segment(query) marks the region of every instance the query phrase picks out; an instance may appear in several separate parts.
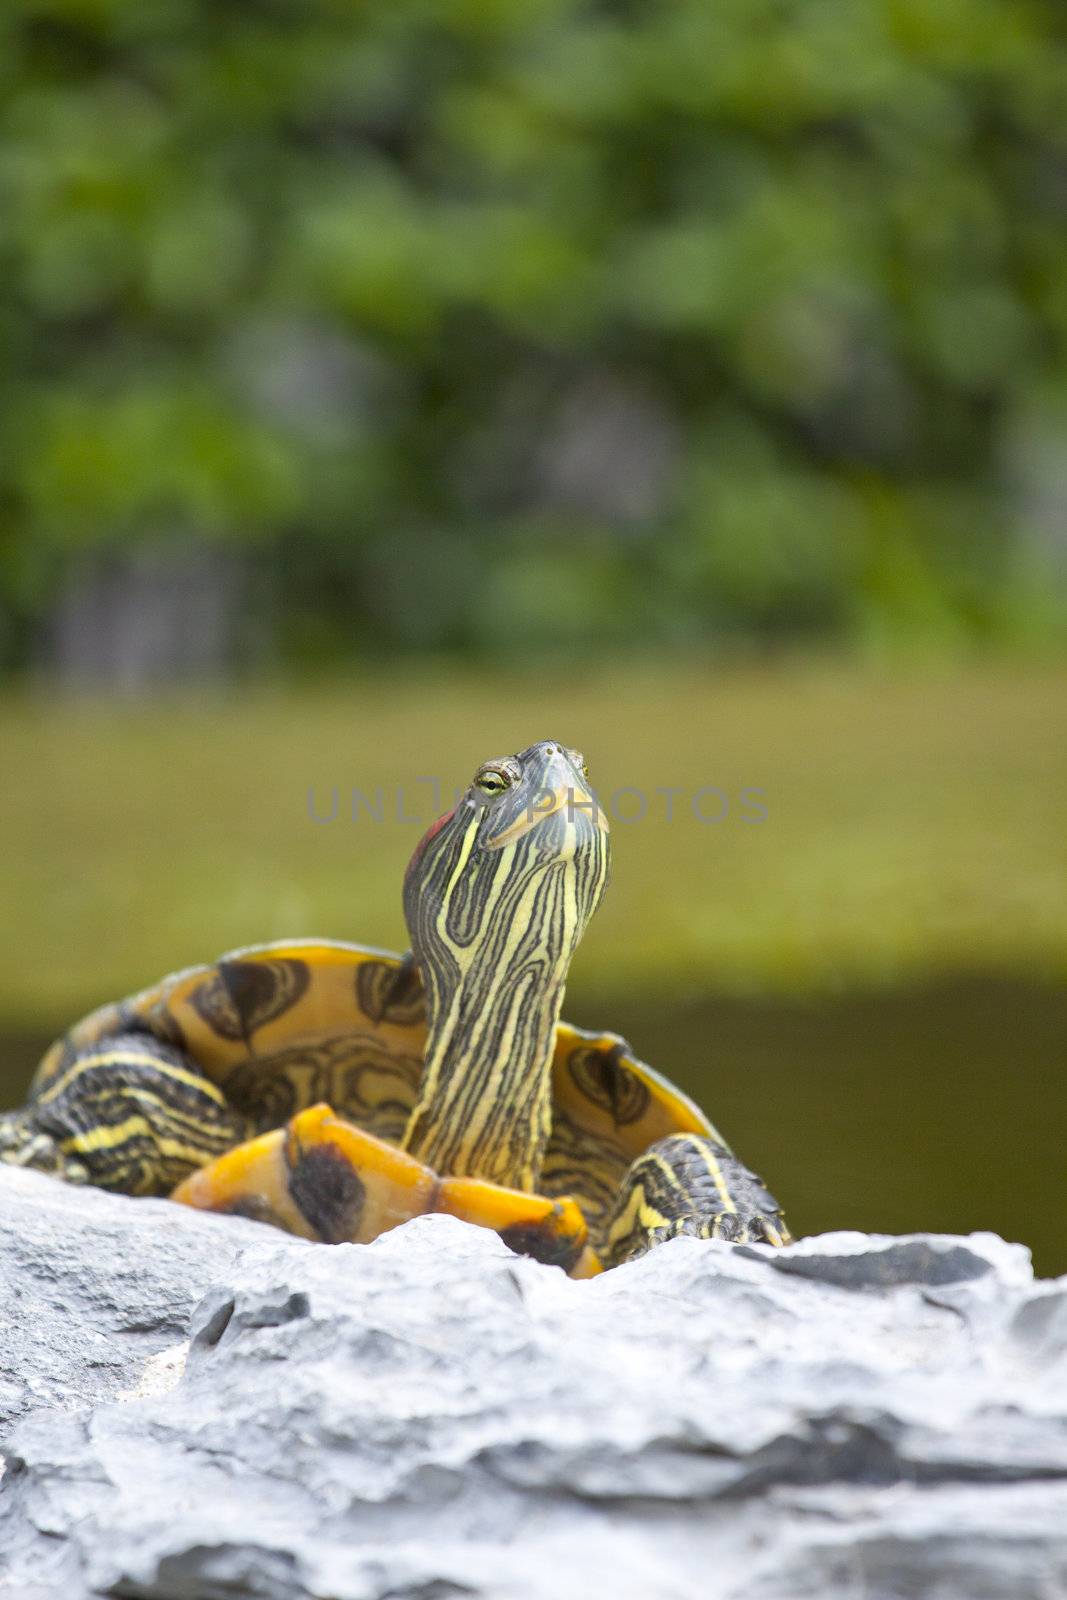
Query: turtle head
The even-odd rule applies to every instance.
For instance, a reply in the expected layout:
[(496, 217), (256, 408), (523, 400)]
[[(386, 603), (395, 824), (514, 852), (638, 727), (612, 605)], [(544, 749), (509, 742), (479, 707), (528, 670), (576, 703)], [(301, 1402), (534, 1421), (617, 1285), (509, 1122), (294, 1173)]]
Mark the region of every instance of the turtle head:
[(553, 741), (543, 741), (518, 754), (483, 762), (456, 807), (435, 822), (416, 848), (404, 879), (404, 908), (413, 949), (429, 991), (438, 977), (444, 994), (455, 985), (451, 976), (487, 960), (505, 968), (518, 958), (525, 968), (531, 960), (553, 964), (565, 950), (568, 961), (606, 886), (609, 862), (606, 819), (590, 787), (582, 753)]
[(555, 741), (541, 741), (518, 754), (483, 762), (456, 807), (433, 825), (415, 850), (404, 881), (404, 905), (413, 953), (421, 971), (427, 999), (428, 1035), (422, 1093), (405, 1138), (408, 1148), (443, 1172), (482, 1177), (523, 1189), (535, 1184), (549, 1124), (551, 1055), (565, 980), (572, 956), (607, 884), (609, 869), (608, 824), (589, 784), (581, 753)]

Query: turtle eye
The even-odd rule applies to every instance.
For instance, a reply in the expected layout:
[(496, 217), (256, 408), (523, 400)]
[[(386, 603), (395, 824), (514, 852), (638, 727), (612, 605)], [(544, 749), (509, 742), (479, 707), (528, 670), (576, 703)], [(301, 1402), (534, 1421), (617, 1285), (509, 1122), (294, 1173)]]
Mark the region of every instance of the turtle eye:
[(574, 749), (567, 749), (567, 755), (572, 764), (579, 770), (584, 777), (588, 777), (588, 769), (584, 756), (581, 751)]
[(510, 776), (495, 768), (488, 768), (480, 771), (476, 774), (474, 781), (475, 786), (488, 796), (496, 796), (512, 785)]

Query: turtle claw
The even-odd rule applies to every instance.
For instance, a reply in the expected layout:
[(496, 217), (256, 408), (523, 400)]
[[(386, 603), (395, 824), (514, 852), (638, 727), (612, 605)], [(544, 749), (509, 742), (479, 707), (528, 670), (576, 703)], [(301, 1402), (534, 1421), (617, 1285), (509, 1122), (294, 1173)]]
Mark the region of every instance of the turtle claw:
[(65, 1153), (56, 1139), (36, 1125), (32, 1115), (25, 1112), (17, 1112), (0, 1117), (0, 1164), (26, 1168), (59, 1178), (69, 1183), (83, 1185), (90, 1183), (90, 1175), (84, 1164)]
[(780, 1217), (755, 1213), (723, 1212), (709, 1217), (686, 1217), (675, 1219), (649, 1231), (643, 1248), (631, 1246), (626, 1259), (631, 1258), (674, 1238), (687, 1237), (702, 1239), (714, 1239), (733, 1244), (762, 1244), (780, 1247), (792, 1242), (791, 1235)]
[(791, 1236), (780, 1215), (749, 1214), (733, 1212), (718, 1215), (707, 1222), (698, 1230), (703, 1237), (715, 1238), (732, 1243), (758, 1243), (779, 1247), (791, 1243)]

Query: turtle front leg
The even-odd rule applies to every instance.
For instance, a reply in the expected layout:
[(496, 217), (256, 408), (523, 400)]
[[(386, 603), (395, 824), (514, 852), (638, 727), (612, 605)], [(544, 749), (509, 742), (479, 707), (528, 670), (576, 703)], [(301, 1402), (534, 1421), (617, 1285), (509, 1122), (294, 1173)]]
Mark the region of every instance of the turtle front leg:
[(792, 1241), (778, 1204), (759, 1179), (723, 1145), (705, 1135), (679, 1134), (660, 1139), (633, 1163), (623, 1180), (615, 1208), (608, 1217), (602, 1254), (605, 1266), (614, 1266), (644, 1253), (653, 1246), (681, 1234), (739, 1242), (786, 1244)]
[(186, 1178), (171, 1194), (173, 1200), (198, 1208), (248, 1216), (306, 1238), (329, 1243), (368, 1242), (414, 1216), (437, 1210), (495, 1230), (514, 1250), (586, 1275), (599, 1269), (588, 1248), (586, 1223), (577, 1202), (516, 1191), (479, 1179), (443, 1177), (408, 1153), (338, 1117), (327, 1104), (318, 1104), (296, 1115), (287, 1125), (241, 1144)]
[(165, 1195), (184, 1174), (211, 1159), (244, 1134), (244, 1123), (228, 1108), (224, 1096), (183, 1052), (148, 1035), (131, 1032), (107, 1036), (76, 1054), (22, 1109), (0, 1115), (0, 1162), (39, 1170), (72, 1183), (90, 1184), (122, 1194)]

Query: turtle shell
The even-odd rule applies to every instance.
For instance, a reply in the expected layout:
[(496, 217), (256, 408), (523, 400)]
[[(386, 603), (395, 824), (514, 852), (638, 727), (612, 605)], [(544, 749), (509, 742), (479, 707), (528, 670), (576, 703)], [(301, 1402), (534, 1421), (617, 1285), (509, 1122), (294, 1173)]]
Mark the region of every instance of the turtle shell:
[[(114, 1033), (143, 1030), (185, 1051), (248, 1120), (251, 1134), (278, 1126), (300, 1111), (322, 1100), (359, 1126), (382, 1138), (398, 1142), (416, 1101), (422, 1072), (425, 1020), (421, 983), (412, 962), (394, 953), (340, 941), (281, 941), (232, 951), (214, 963), (186, 969), (125, 1000), (103, 1006), (74, 1025), (43, 1057), (30, 1093), (40, 1092), (85, 1048)], [(573, 1195), (594, 1229), (610, 1207), (627, 1167), (656, 1140), (677, 1132), (696, 1132), (724, 1141), (693, 1102), (632, 1052), (616, 1034), (587, 1032), (560, 1021), (553, 1059), (553, 1125), (539, 1188), (549, 1196)]]

